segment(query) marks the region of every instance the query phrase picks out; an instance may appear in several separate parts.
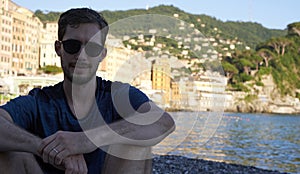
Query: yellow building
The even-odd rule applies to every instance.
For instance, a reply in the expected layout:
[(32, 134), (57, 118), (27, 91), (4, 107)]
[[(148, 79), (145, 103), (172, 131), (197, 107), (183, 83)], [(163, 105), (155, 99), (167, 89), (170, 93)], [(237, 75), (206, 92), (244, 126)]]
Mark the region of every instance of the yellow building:
[(182, 109), (181, 96), (181, 92), (179, 87), (179, 83), (177, 81), (173, 81), (172, 79), (171, 84), (171, 96), (170, 107), (173, 109)]
[(0, 40), (1, 38), (0, 47), (0, 77), (3, 76), (5, 76), (11, 74), (12, 54), (11, 44), (12, 40), (12, 23), (13, 23), (12, 19), (12, 15), (7, 9), (6, 11), (8, 4), (8, 0), (2, 0), (1, 2), (0, 15)]
[(152, 74), (151, 78), (152, 82), (152, 86), (153, 90), (160, 90), (163, 97), (163, 101), (160, 101), (165, 105), (163, 106), (168, 107), (170, 106), (170, 102), (171, 82), (171, 69), (170, 62), (168, 56), (169, 55), (161, 55), (163, 56), (159, 57), (153, 61), (152, 66)]
[(39, 39), (41, 34), (41, 30), (43, 26), (42, 22), (38, 18), (34, 16), (34, 13), (27, 9), (21, 7), (9, 0), (1, 0), (1, 34), (1, 45), (0, 49), (1, 55), (0, 59), (1, 63), (4, 67), (9, 66), (8, 70), (4, 70), (3, 74), (11, 73), (12, 74), (35, 74), (38, 68), (39, 64)]

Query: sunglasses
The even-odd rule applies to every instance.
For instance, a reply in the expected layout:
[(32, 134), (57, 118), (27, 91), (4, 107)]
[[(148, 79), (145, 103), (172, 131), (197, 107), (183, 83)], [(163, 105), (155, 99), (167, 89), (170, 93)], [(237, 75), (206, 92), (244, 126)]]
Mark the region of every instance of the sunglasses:
[[(67, 39), (69, 40), (60, 41), (62, 44), (65, 51), (70, 54), (74, 54), (78, 53), (81, 49), (82, 44), (83, 45), (81, 41), (73, 39)], [(96, 57), (100, 55), (104, 48), (103, 46), (98, 44), (94, 42), (88, 42), (84, 47), (86, 54), (91, 57)]]

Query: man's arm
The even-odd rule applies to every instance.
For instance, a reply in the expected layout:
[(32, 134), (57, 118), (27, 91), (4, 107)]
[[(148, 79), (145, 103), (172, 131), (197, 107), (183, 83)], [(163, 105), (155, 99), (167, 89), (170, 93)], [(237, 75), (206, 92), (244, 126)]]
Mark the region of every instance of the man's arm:
[(16, 151), (29, 152), (38, 155), (38, 148), (42, 140), (38, 137), (22, 129), (15, 125), (12, 121), (12, 119), (8, 112), (7, 113), (4, 109), (0, 109), (0, 150), (1, 152), (8, 151)]
[(145, 124), (150, 121), (146, 118), (145, 119), (146, 121), (142, 124), (137, 124), (128, 121), (124, 119), (119, 121), (90, 130), (83, 132), (67, 132), (61, 131), (43, 140), (39, 150), (43, 154), (44, 158), (49, 158), (51, 149), (55, 147), (59, 147), (59, 152), (56, 157), (57, 163), (60, 163), (65, 157), (73, 154), (88, 153), (93, 151), (98, 147), (115, 144), (123, 144), (137, 146), (142, 146), (146, 147), (153, 146), (157, 144), (161, 141), (175, 129), (175, 124), (172, 118), (168, 113), (164, 112), (158, 112), (162, 109), (155, 109), (151, 111), (145, 107), (143, 108), (130, 117), (133, 118), (140, 118), (146, 113), (151, 116), (151, 121), (155, 120), (153, 123)]
[[(42, 139), (34, 135), (19, 127), (13, 123), (10, 114), (3, 109), (0, 108), (0, 152), (8, 152), (12, 151), (21, 152), (28, 152), (34, 154), (38, 156), (42, 156), (38, 153), (38, 148), (40, 145), (42, 141)], [(77, 172), (86, 173), (87, 169), (83, 155), (75, 155), (73, 156), (69, 156), (65, 158), (63, 162), (63, 166), (59, 166), (54, 164), (54, 162), (48, 162), (57, 168), (66, 170), (66, 171), (70, 172), (74, 171)]]
[(175, 127), (174, 121), (168, 113), (164, 112), (159, 119), (153, 123), (148, 125), (140, 125), (136, 124), (123, 120), (116, 122), (94, 129), (84, 132), (89, 137), (91, 141), (99, 147), (107, 145), (116, 144), (124, 144), (140, 146), (153, 146), (157, 144), (163, 140), (169, 134), (174, 131)]

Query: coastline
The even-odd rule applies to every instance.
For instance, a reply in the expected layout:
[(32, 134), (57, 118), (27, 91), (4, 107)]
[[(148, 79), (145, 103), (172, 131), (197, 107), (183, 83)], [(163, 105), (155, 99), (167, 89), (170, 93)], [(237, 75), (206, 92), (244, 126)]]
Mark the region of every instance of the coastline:
[[(257, 114), (270, 114), (287, 115), (300, 115), (300, 110), (295, 111), (291, 112), (285, 112), (283, 111), (281, 112), (277, 110), (261, 110), (243, 109), (226, 109), (228, 108), (224, 109), (224, 113), (247, 113), (252, 114), (250, 113)], [(165, 108), (164, 110), (167, 112), (198, 112), (195, 110), (181, 109), (171, 108)], [(202, 110), (205, 112), (209, 112), (212, 110)]]
[(256, 167), (250, 166), (245, 166), (237, 164), (231, 164), (223, 162), (210, 161), (201, 159), (194, 159), (182, 156), (164, 155), (154, 155), (153, 162), (153, 166), (152, 173), (155, 174), (211, 174), (287, 174), (289, 173), (284, 173), (277, 171), (262, 169)]

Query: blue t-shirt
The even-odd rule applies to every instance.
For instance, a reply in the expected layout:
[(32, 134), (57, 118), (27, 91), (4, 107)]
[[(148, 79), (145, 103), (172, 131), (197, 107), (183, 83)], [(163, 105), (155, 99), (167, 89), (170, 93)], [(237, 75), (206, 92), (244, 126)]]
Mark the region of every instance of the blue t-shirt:
[[(135, 110), (144, 103), (149, 101), (148, 97), (139, 90), (127, 84), (103, 80), (99, 77), (97, 77), (97, 88), (95, 96), (96, 100), (95, 105), (87, 116), (81, 120), (77, 119), (72, 112), (67, 102), (63, 87), (63, 81), (53, 86), (45, 87), (42, 89), (36, 88), (30, 91), (29, 95), (17, 97), (1, 107), (9, 113), (15, 123), (19, 126), (41, 138), (44, 138), (49, 136), (60, 130), (76, 132), (99, 126), (105, 122), (108, 124), (123, 118), (119, 115), (130, 114), (131, 110), (122, 111), (115, 106), (124, 104), (128, 101), (133, 109)], [(98, 149), (88, 154), (84, 154), (85, 160), (86, 161), (89, 173), (101, 173), (101, 170), (104, 163), (106, 153), (99, 148)], [(37, 159), (45, 173), (65, 173), (57, 169), (48, 164), (43, 163), (41, 158), (37, 157)], [(95, 118), (94, 110), (98, 110), (97, 118)], [(128, 99), (120, 100), (120, 98), (124, 97), (129, 95)], [(123, 111), (125, 113), (118, 114)]]

